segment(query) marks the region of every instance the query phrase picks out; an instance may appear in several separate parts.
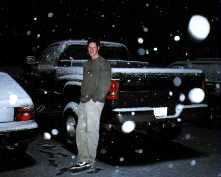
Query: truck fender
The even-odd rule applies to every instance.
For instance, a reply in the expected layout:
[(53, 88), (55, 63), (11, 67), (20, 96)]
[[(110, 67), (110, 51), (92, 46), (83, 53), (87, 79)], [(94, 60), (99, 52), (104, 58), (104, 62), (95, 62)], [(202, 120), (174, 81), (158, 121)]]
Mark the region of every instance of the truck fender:
[(64, 98), (68, 101), (66, 102), (72, 101), (79, 102), (80, 98), (81, 86), (81, 82), (79, 81), (69, 81), (65, 83), (63, 88)]
[(74, 112), (77, 116), (78, 108), (79, 104), (75, 102), (71, 101), (72, 102), (68, 102), (65, 107), (63, 111), (63, 115), (64, 115), (66, 111), (71, 111), (69, 110), (73, 111), (73, 114)]
[(68, 86), (79, 86), (80, 87), (81, 86), (81, 82), (79, 81), (70, 81), (66, 82), (63, 88), (63, 90)]

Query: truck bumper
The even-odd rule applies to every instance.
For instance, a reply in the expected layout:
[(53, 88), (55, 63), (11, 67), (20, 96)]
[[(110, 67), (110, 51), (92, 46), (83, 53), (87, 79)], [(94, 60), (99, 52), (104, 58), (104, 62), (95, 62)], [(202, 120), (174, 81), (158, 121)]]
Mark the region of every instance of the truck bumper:
[[(122, 131), (122, 127), (125, 122), (130, 121), (134, 123), (135, 125), (134, 131), (141, 132), (146, 132), (151, 129), (162, 128), (171, 128), (179, 126), (183, 122), (191, 122), (197, 120), (201, 120), (203, 115), (205, 116), (208, 111), (208, 107), (207, 104), (195, 104), (193, 105), (178, 105), (176, 106), (174, 114), (167, 115), (165, 107), (157, 108), (149, 107), (127, 108), (116, 108), (111, 111), (112, 112), (106, 111), (108, 112), (104, 111), (104, 115), (102, 115), (103, 119), (102, 119), (104, 124), (107, 129), (113, 128), (119, 131)], [(112, 118), (108, 120), (108, 116), (110, 118), (110, 114)]]

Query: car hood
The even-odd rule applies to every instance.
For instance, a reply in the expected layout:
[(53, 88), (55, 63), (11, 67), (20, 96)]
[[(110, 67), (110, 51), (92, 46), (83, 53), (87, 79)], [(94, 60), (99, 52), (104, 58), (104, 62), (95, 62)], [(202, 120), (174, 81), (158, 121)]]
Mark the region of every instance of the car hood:
[(33, 104), (32, 100), (22, 87), (10, 76), (6, 73), (0, 72), (0, 106), (3, 107), (9, 107), (28, 106), (32, 106)]

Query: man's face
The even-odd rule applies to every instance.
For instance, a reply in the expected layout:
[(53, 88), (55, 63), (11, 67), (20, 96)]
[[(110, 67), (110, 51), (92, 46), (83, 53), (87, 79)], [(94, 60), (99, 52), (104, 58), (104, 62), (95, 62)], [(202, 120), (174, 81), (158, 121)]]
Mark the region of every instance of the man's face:
[(95, 44), (97, 43), (92, 42), (90, 44), (89, 42), (88, 48), (88, 52), (91, 58), (94, 59), (98, 57), (100, 55), (98, 53), (100, 48)]

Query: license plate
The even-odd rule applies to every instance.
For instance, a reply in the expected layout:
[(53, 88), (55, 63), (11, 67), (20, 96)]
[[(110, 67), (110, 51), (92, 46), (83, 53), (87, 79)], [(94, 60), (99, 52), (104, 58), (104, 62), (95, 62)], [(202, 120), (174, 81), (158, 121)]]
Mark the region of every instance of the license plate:
[(167, 107), (156, 107), (158, 108), (153, 108), (154, 114), (155, 117), (158, 118), (167, 116)]

